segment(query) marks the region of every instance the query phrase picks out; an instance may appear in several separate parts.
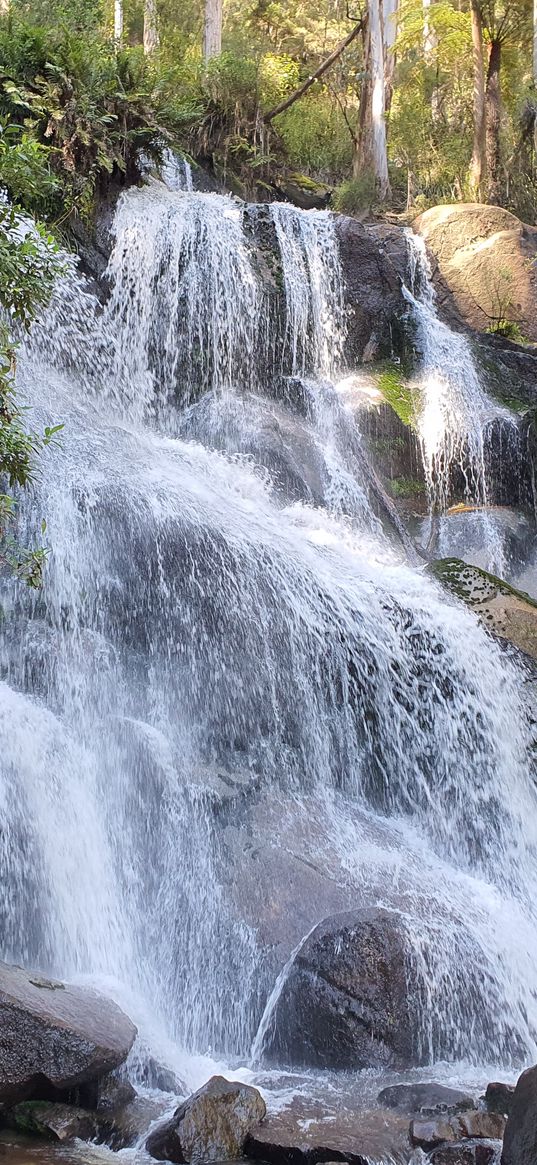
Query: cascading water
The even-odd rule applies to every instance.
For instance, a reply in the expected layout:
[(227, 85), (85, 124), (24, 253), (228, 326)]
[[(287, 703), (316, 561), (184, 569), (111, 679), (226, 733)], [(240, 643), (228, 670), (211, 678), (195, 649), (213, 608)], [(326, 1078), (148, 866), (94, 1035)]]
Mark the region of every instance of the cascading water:
[(451, 504), (453, 472), (457, 471), (461, 477), (465, 502), (475, 508), (475, 522), (479, 527), (478, 537), (486, 549), (483, 565), (501, 575), (505, 573), (506, 563), (497, 529), (488, 511), (491, 501), (487, 468), (486, 447), (492, 426), (499, 424), (516, 432), (513, 420), (508, 412), (492, 402), (483, 390), (468, 340), (462, 334), (452, 331), (437, 315), (431, 271), (423, 239), (409, 231), (406, 235), (409, 257), (410, 288), (403, 289), (410, 304), (417, 331), (417, 344), (421, 354), (420, 380), (415, 387), (419, 402), (416, 413), (430, 509), (434, 514), (444, 515)]
[[(165, 1035), (188, 1079), (188, 1055), (207, 1053), (246, 1060), (277, 974), (292, 949), (323, 912), (309, 893), (279, 954), (261, 934), (282, 891), (279, 868), (283, 859), (326, 870), (341, 901), (377, 902), (400, 913), (414, 943), (422, 1056), (509, 1064), (537, 1051), (536, 793), (528, 775), (525, 724), (516, 669), (465, 610), (445, 599), (434, 583), (399, 560), (369, 506), (369, 481), (335, 390), (323, 382), (341, 364), (342, 280), (330, 216), (273, 207), (286, 293), (281, 348), (269, 368), (255, 357), (267, 353), (264, 296), (240, 205), (219, 196), (171, 192), (154, 183), (123, 195), (116, 213), (109, 298), (103, 310), (71, 275), (20, 357), (20, 385), (39, 417), (65, 421), (62, 447), (47, 451), (27, 520), (45, 514), (52, 551), (43, 592), (33, 599), (10, 582), (4, 585), (0, 705), (0, 915), (3, 955), (66, 976), (78, 974), (115, 984), (149, 1042)], [(99, 341), (94, 369), (87, 340), (90, 313)], [(287, 377), (306, 372), (296, 409)], [(292, 488), (282, 469), (291, 446), (294, 455)]]

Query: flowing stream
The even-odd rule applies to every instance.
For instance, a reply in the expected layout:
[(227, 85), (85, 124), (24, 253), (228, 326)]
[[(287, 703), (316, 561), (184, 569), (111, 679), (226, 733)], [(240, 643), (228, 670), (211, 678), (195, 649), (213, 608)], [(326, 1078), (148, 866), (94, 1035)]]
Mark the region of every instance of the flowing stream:
[[(200, 1083), (200, 1055), (229, 1064), (248, 1063), (279, 973), (302, 938), (329, 910), (307, 885), (308, 868), (326, 876), (338, 908), (377, 903), (399, 912), (413, 944), (422, 1059), (513, 1066), (537, 1055), (537, 812), (518, 669), (465, 610), (410, 564), (395, 537), (382, 531), (358, 434), (331, 381), (342, 371), (346, 319), (337, 241), (330, 215), (273, 206), (270, 218), (281, 258), (280, 313), (269, 304), (243, 206), (223, 196), (168, 190), (155, 182), (122, 195), (116, 211), (107, 303), (100, 305), (73, 268), (19, 359), (20, 385), (38, 419), (65, 422), (60, 448), (49, 449), (25, 518), (30, 529), (45, 515), (51, 549), (43, 591), (33, 596), (5, 581), (0, 646), (0, 927), (3, 957), (105, 985), (139, 1023), (142, 1044), (179, 1070), (189, 1085)], [(464, 386), (451, 377), (442, 416), (449, 419), (449, 438), (435, 430), (426, 392), (422, 436), (431, 487), (445, 493), (445, 463), (471, 440), (471, 489), (484, 491), (480, 438), (482, 391), (465, 375)], [(455, 378), (464, 343), (432, 320), (432, 304), (415, 296), (428, 384), (432, 328)], [(284, 899), (290, 864), (305, 872), (304, 901)], [(286, 902), (280, 930), (272, 929), (280, 898)]]

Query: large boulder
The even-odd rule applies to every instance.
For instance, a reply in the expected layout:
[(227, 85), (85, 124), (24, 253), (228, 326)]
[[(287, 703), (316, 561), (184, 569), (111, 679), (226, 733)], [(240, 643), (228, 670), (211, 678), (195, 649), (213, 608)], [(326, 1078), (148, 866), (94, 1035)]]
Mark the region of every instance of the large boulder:
[(473, 204), (435, 206), (419, 216), (413, 226), (423, 237), (434, 264), (433, 274), (441, 310), (477, 330), (485, 330), (503, 320), (517, 324), (525, 338), (537, 343), (537, 228), (525, 225), (508, 211), (499, 207)]
[(392, 1111), (379, 1112), (377, 1107), (364, 1107), (364, 1097), (347, 1091), (342, 1083), (342, 1090), (336, 1094), (314, 1089), (311, 1096), (294, 1096), (289, 1104), (268, 1116), (248, 1137), (245, 1147), (246, 1157), (273, 1165), (314, 1165), (318, 1162), (346, 1162), (350, 1165), (368, 1165), (373, 1162), (404, 1161), (408, 1159), (408, 1119)]
[(537, 1160), (537, 1065), (526, 1070), (519, 1078), (511, 1101), (510, 1110), (504, 1136), (501, 1165), (534, 1165)]
[(313, 1067), (339, 1069), (379, 1068), (383, 1067), (406, 1068), (418, 1063), (415, 1047), (415, 1018), (412, 1013), (406, 972), (409, 950), (408, 941), (400, 915), (384, 909), (368, 909), (337, 914), (321, 923), (305, 941), (296, 955), (270, 1018), (261, 1051), (263, 1060), (293, 1067)]
[(17, 967), (0, 962), (0, 1102), (11, 1104), (27, 1099), (53, 1099), (60, 1093), (65, 1093), (97, 1080), (124, 1062), (136, 1037), (136, 1028), (115, 1003), (91, 990), (47, 979)]
[(260, 1093), (254, 1088), (238, 1082), (231, 1082), (220, 1076), (214, 1076), (199, 1090), (177, 1109), (172, 1118), (154, 1130), (147, 1139), (146, 1151), (156, 1159), (181, 1163), (234, 1160), (242, 1156), (247, 1134), (265, 1117), (266, 1107)]

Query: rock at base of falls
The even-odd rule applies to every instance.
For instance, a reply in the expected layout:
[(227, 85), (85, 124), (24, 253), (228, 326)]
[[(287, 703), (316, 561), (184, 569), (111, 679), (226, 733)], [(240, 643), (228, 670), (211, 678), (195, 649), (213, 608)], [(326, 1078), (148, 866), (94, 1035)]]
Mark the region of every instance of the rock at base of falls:
[(152, 1132), (146, 1142), (146, 1151), (156, 1159), (181, 1163), (234, 1160), (242, 1156), (247, 1135), (265, 1116), (266, 1106), (258, 1090), (250, 1086), (236, 1082), (231, 1082), (220, 1076), (214, 1076), (182, 1105), (177, 1109), (172, 1118)]
[(412, 1145), (428, 1151), (446, 1142), (458, 1142), (463, 1139), (482, 1140), (501, 1140), (505, 1127), (505, 1117), (500, 1114), (475, 1110), (434, 1120), (413, 1120), (410, 1126), (410, 1138)]
[(325, 1069), (406, 1068), (417, 1065), (415, 1027), (406, 975), (408, 942), (400, 916), (383, 908), (340, 913), (320, 923), (298, 950), (274, 1007), (262, 1046), (262, 1061), (292, 1067), (312, 1067)]
[(274, 1165), (312, 1165), (316, 1162), (344, 1161), (351, 1165), (369, 1165), (374, 1162), (403, 1161), (409, 1157), (408, 1118), (398, 1113), (373, 1106), (364, 1108), (361, 1103), (349, 1103), (349, 1097), (340, 1094), (336, 1099), (333, 1094), (325, 1097), (295, 1096), (287, 1107), (269, 1115), (248, 1137), (245, 1147), (247, 1157)]
[(95, 1139), (99, 1133), (99, 1122), (94, 1114), (83, 1109), (64, 1104), (39, 1101), (27, 1101), (17, 1105), (9, 1112), (7, 1123), (21, 1133), (44, 1138), (53, 1141), (64, 1142), (76, 1139), (87, 1141)]
[(490, 1082), (487, 1087), (484, 1099), (487, 1110), (491, 1112), (497, 1112), (502, 1114), (508, 1116), (511, 1110), (512, 1102), (515, 1091), (515, 1086), (501, 1082)]
[(465, 1110), (473, 1110), (476, 1106), (474, 1098), (459, 1090), (435, 1083), (394, 1084), (382, 1090), (378, 1096), (378, 1104), (411, 1115), (417, 1114), (430, 1116), (442, 1113), (453, 1113)]
[(92, 1083), (116, 1068), (125, 1061), (136, 1036), (136, 1027), (114, 1002), (89, 989), (50, 980), (16, 966), (0, 963), (0, 1101), (12, 1105), (27, 1099), (62, 1099), (61, 1095)]
[(489, 1142), (476, 1141), (471, 1143), (467, 1142), (460, 1142), (443, 1145), (432, 1152), (427, 1159), (430, 1165), (494, 1165), (497, 1161), (497, 1146)]
[(537, 1160), (537, 1065), (528, 1069), (519, 1077), (512, 1099), (504, 1137), (501, 1165), (534, 1165)]

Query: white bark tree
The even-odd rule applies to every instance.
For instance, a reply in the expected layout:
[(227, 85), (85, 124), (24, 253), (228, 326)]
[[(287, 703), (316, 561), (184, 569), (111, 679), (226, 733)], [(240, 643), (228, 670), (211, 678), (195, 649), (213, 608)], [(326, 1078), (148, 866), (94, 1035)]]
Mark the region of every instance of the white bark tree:
[(144, 18), (143, 41), (144, 53), (149, 54), (153, 52), (159, 45), (159, 40), (157, 20), (156, 0), (144, 0)]
[(470, 169), (470, 184), (474, 197), (480, 199), (482, 195), (486, 169), (485, 150), (485, 76), (482, 15), (479, 0), (471, 0), (471, 18), (473, 53), (473, 148)]
[(386, 110), (390, 109), (393, 87), (393, 80), (396, 60), (395, 47), (397, 31), (398, 0), (384, 0), (383, 9), (384, 53), (385, 83), (385, 104)]
[(533, 80), (536, 87), (537, 87), (537, 0), (534, 0), (533, 7)]
[(222, 39), (223, 7), (223, 0), (205, 0), (204, 34), (203, 45), (203, 54), (205, 63), (221, 53)]
[(367, 30), (365, 39), (366, 55), (366, 79), (362, 87), (360, 117), (360, 137), (354, 163), (354, 176), (358, 178), (363, 174), (370, 173), (374, 178), (378, 195), (381, 201), (385, 200), (390, 190), (388, 172), (386, 126), (384, 47), (384, 37), (382, 13), (382, 0), (368, 0)]
[(114, 0), (114, 39), (117, 44), (121, 42), (123, 35), (123, 0)]

